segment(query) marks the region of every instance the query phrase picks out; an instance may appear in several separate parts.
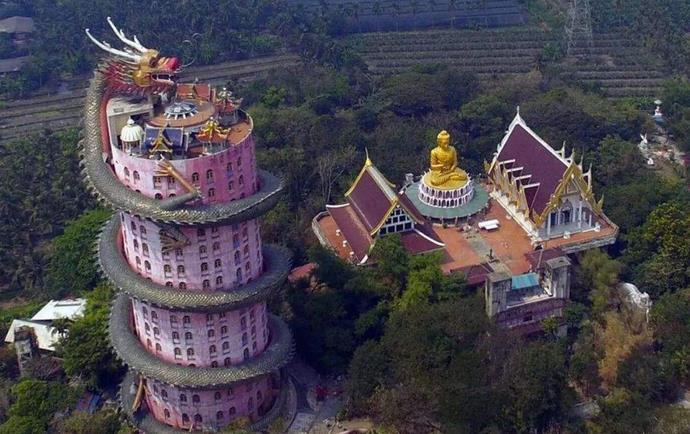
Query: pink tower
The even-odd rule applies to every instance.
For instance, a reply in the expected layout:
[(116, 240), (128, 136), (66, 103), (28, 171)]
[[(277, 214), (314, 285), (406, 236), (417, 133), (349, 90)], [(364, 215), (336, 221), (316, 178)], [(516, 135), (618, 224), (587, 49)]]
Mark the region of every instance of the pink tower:
[(120, 292), (112, 308), (109, 329), (112, 347), (130, 369), (121, 389), (122, 408), (144, 432), (168, 432), (173, 428), (184, 430), (217, 430), (242, 417), (252, 429), (263, 429), (281, 412), (289, 381), (282, 368), (293, 354), (292, 338), (286, 324), (266, 310), (266, 299), (284, 279), (290, 267), (289, 254), (284, 248), (262, 244), (258, 218), (277, 203), (283, 183), (271, 174), (256, 169), (252, 120), (229, 90), (196, 83), (177, 84), (178, 61), (143, 46), (135, 37), (129, 38), (107, 20), (125, 48), (120, 50), (87, 35), (110, 55), (99, 66), (87, 92), (82, 162), (87, 183), (104, 203), (118, 211), (104, 229), (98, 242), (99, 260), (103, 273)]

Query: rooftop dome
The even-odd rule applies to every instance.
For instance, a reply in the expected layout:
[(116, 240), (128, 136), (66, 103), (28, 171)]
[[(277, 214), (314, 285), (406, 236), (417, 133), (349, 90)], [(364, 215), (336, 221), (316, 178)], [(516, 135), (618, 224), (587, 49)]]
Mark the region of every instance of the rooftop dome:
[(143, 128), (137, 124), (130, 118), (127, 122), (127, 124), (122, 128), (120, 136), (122, 142), (132, 143), (133, 142), (139, 142), (143, 139), (144, 133)]

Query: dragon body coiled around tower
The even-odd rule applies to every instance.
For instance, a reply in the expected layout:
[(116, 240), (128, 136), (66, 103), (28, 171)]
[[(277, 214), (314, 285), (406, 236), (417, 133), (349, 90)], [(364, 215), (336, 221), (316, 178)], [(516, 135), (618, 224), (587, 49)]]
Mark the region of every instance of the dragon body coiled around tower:
[(284, 184), (280, 178), (256, 168), (252, 118), (240, 108), (242, 100), (235, 97), (230, 90), (199, 83), (178, 83), (177, 75), (181, 67), (178, 58), (162, 57), (158, 51), (144, 47), (135, 36), (130, 39), (108, 19), (109, 24), (124, 48), (118, 49), (87, 34), (108, 55), (97, 67), (86, 95), (81, 160), (82, 172), (88, 187), (104, 205), (117, 211), (104, 228), (98, 241), (98, 260), (103, 274), (118, 290), (109, 321), (110, 341), (116, 353), (129, 368), (120, 392), (122, 409), (143, 432), (217, 431), (232, 423), (243, 423), (255, 431), (265, 428), (280, 414), (290, 385), (284, 367), (293, 355), (293, 339), (285, 322), (267, 311), (266, 299), (285, 280), (292, 262), (286, 248), (262, 243), (258, 218), (277, 204)]

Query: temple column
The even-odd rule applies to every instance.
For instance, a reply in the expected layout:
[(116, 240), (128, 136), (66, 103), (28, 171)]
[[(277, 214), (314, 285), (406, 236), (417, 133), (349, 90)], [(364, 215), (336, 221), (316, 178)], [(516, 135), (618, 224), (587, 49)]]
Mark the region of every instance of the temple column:
[(547, 223), (546, 232), (547, 238), (550, 237), (551, 223), (551, 214), (549, 214), (547, 218)]
[(582, 225), (582, 199), (580, 198), (578, 202), (578, 210), (577, 217), (578, 225), (578, 229), (581, 229)]

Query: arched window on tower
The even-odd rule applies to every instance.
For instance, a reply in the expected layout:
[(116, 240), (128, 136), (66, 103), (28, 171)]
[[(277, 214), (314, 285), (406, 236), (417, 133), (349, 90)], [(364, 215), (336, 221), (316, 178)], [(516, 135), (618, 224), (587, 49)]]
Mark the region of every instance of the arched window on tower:
[(192, 175), (192, 182), (197, 183), (199, 180), (199, 174), (196, 172), (195, 171)]
[(214, 178), (214, 174), (212, 169), (208, 169), (206, 173), (206, 179), (210, 181), (212, 181)]
[(223, 280), (222, 276), (217, 276), (216, 279), (216, 284), (217, 286), (221, 286), (223, 284)]

